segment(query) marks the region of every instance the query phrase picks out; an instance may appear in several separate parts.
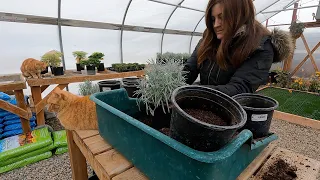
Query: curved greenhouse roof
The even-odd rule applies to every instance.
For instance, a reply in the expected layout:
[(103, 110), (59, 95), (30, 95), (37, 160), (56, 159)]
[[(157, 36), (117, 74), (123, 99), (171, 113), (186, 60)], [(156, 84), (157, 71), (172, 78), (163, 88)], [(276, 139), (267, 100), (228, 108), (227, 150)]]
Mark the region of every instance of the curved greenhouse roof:
[[(114, 63), (125, 62), (132, 62), (145, 63), (148, 59), (156, 57), (156, 53), (163, 52), (188, 53), (192, 52), (205, 29), (204, 13), (208, 0), (94, 0), (72, 0), (64, 1), (58, 0), (52, 1), (32, 0), (28, 1), (10, 0), (11, 1), (1, 2), (0, 11), (0, 44), (2, 62), (1, 69), (1, 74), (15, 73), (19, 73), (21, 64), (24, 59), (31, 57), (38, 59), (45, 53), (53, 49), (63, 52), (65, 65), (66, 69), (75, 69), (75, 60), (71, 52), (79, 50), (91, 53), (95, 51), (103, 52), (105, 56), (104, 62), (107, 67)], [(298, 0), (254, 0), (257, 20), (262, 23), (288, 8), (293, 8), (293, 4)], [(290, 14), (285, 16), (291, 20), (292, 9)]]

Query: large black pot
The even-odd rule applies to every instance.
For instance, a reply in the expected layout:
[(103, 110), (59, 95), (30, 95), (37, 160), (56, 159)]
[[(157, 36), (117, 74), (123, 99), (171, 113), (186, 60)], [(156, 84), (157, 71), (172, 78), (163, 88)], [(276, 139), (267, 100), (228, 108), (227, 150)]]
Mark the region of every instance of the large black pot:
[(123, 78), (122, 81), (124, 84), (127, 83), (132, 83), (137, 84), (137, 82), (141, 79), (137, 77), (125, 77), (127, 78)]
[(57, 76), (64, 75), (64, 71), (63, 67), (52, 67), (52, 69), (54, 76)]
[[(173, 105), (172, 110), (170, 131), (171, 137), (184, 144), (194, 149), (207, 152), (216, 151), (231, 141), (236, 131), (245, 125), (246, 121), (246, 113), (239, 103), (227, 95), (219, 91), (206, 87), (194, 85), (189, 86), (183, 86), (174, 90), (171, 97), (171, 101)], [(224, 120), (229, 125), (225, 126), (222, 126), (205, 123), (191, 116), (184, 111), (185, 108), (189, 108), (202, 109), (211, 111)]]
[(123, 86), (126, 90), (129, 97), (133, 98), (137, 98), (140, 97), (134, 94), (137, 89), (138, 91), (138, 83), (137, 81), (135, 82), (123, 82)]
[(278, 106), (278, 102), (275, 99), (261, 95), (257, 94), (243, 93), (245, 94), (241, 94), (233, 96), (233, 97), (243, 108), (246, 111), (247, 115), (247, 121), (244, 127), (242, 128), (251, 130), (253, 134), (254, 139), (255, 138), (260, 138), (268, 135), (269, 133), (270, 126), (274, 111)]
[(106, 80), (104, 81), (99, 81), (98, 83), (100, 91), (101, 92), (103, 92), (105, 90), (109, 90), (120, 89), (120, 81), (114, 80)]
[(86, 65), (87, 73), (87, 75), (95, 75), (96, 73), (96, 66), (92, 65)]

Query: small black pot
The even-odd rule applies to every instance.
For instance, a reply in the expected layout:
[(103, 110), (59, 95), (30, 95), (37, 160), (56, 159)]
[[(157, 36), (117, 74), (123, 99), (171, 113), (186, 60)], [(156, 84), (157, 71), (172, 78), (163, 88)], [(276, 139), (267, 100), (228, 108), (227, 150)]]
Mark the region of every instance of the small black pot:
[(247, 121), (243, 129), (248, 129), (253, 132), (253, 137), (256, 138), (260, 138), (268, 135), (269, 133), (270, 126), (274, 111), (278, 106), (279, 105), (277, 101), (275, 99), (261, 95), (257, 94), (253, 94), (246, 93), (233, 96), (234, 99), (241, 105), (246, 112), (247, 114)]
[(48, 73), (48, 65), (45, 70), (41, 72), (41, 74), (45, 74)]
[(120, 89), (120, 81), (114, 80), (108, 80), (104, 81), (99, 81), (98, 83), (100, 91), (101, 92), (103, 92), (105, 88), (106, 89), (109, 90)]
[[(215, 151), (221, 148), (232, 140), (233, 137), (237, 130), (244, 126), (246, 121), (246, 113), (239, 103), (222, 92), (202, 86), (191, 85), (189, 86), (183, 86), (174, 90), (171, 97), (172, 109), (170, 130), (170, 134), (172, 138), (196, 150), (208, 152)], [(191, 116), (184, 111), (185, 108), (192, 108), (210, 110), (223, 119), (228, 125), (226, 126), (222, 126), (205, 123)]]
[(78, 71), (84, 70), (84, 67), (82, 66), (78, 63), (76, 63), (77, 72)]
[(138, 83), (136, 82), (124, 82), (123, 86), (126, 90), (129, 97), (134, 98), (138, 98), (138, 96), (133, 94), (136, 92), (134, 91), (138, 90), (137, 85), (138, 87)]
[(64, 75), (64, 71), (63, 67), (52, 67), (53, 72), (54, 76), (57, 76)]
[(104, 63), (100, 63), (97, 69), (99, 71), (105, 71)]
[(92, 65), (86, 65), (87, 73), (89, 75), (95, 75), (96, 73), (96, 66)]

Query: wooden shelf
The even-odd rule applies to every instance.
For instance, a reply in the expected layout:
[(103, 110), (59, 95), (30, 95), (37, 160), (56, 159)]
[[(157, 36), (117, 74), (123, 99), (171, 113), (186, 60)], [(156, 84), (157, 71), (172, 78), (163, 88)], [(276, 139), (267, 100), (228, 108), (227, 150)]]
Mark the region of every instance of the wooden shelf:
[(57, 84), (66, 84), (78, 82), (82, 82), (88, 80), (92, 81), (96, 80), (100, 80), (118, 78), (126, 77), (131, 76), (140, 76), (144, 75), (144, 70), (138, 71), (125, 72), (119, 73), (115, 72), (106, 70), (105, 72), (100, 72), (95, 75), (86, 75), (74, 72), (75, 71), (67, 71), (66, 70), (65, 75), (59, 76), (45, 77), (41, 79), (27, 79), (27, 82), (29, 86), (39, 86)]
[(8, 75), (0, 75), (0, 91), (3, 92), (18, 90), (26, 89), (26, 85), (25, 78), (20, 74), (10, 74)]

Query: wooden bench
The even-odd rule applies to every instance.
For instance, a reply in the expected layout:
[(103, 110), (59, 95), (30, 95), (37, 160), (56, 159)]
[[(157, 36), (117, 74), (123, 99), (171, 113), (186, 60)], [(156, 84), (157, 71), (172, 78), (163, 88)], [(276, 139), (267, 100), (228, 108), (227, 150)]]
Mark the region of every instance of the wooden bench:
[(71, 131), (67, 130), (67, 134), (71, 167), (73, 180), (88, 180), (86, 159), (96, 173), (100, 180), (148, 180), (145, 176), (120, 154), (107, 143), (103, 139), (99, 134), (97, 130)]

